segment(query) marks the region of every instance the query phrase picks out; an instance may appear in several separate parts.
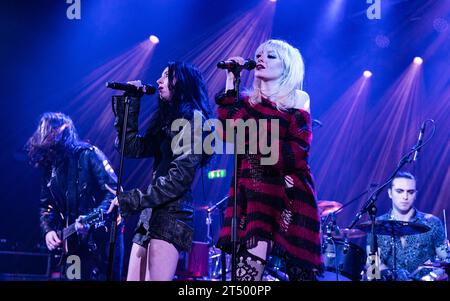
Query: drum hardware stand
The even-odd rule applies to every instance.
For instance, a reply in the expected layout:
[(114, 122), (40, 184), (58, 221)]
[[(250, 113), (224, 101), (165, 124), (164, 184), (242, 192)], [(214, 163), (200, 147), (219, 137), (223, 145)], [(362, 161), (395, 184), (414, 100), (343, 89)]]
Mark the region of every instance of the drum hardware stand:
[(213, 245), (213, 240), (211, 236), (211, 228), (212, 220), (211, 213), (213, 212), (208, 209), (207, 212), (206, 222), (207, 228), (207, 232), (206, 236), (208, 245), (211, 246)]
[[(206, 238), (207, 236), (207, 241), (210, 250), (208, 255), (209, 257), (209, 268), (208, 275), (211, 280), (213, 277), (212, 266), (211, 266), (213, 258), (217, 257), (217, 249), (213, 243), (213, 238), (211, 234), (212, 216), (211, 216), (214, 211), (221, 206), (227, 201), (229, 197), (225, 196), (224, 198), (219, 201), (219, 202), (212, 206), (207, 208), (207, 215), (206, 219), (207, 231)], [(220, 255), (221, 263), (221, 280), (226, 281), (227, 268), (226, 267), (226, 252), (221, 251)]]
[[(416, 158), (418, 151), (431, 140), (434, 135), (435, 127), (434, 128), (432, 134), (424, 143), (419, 142), (413, 146), (411, 150), (402, 157), (396, 168), (385, 183), (378, 187), (371, 195), (360, 211), (358, 213), (348, 228), (352, 229), (360, 219), (364, 213), (368, 212), (372, 224), (371, 231), (371, 236), (370, 253), (368, 259), (370, 260), (371, 266), (374, 266), (373, 275), (368, 276), (368, 280), (380, 280), (381, 278), (379, 268), (377, 237), (375, 233), (375, 222), (377, 209), (375, 205), (377, 199), (382, 190), (391, 183), (398, 172), (400, 170), (408, 163), (412, 163)], [(393, 275), (394, 281), (397, 279), (396, 271), (396, 267), (394, 267)], [(434, 120), (430, 119), (421, 124), (423, 129), (425, 124), (429, 120), (434, 124)], [(394, 254), (394, 265), (396, 265), (396, 254)], [(395, 246), (395, 240), (394, 242), (394, 248)]]
[[(386, 182), (374, 191), (366, 203), (363, 207), (358, 213), (348, 228), (351, 229), (355, 226), (364, 213), (368, 213), (370, 218), (371, 224), (371, 232), (370, 252), (368, 256), (368, 260), (370, 268), (371, 273), (367, 275), (368, 280), (381, 280), (381, 277), (379, 269), (379, 257), (378, 250), (377, 237), (375, 233), (375, 224), (377, 208), (376, 209), (375, 203), (381, 191), (391, 183), (394, 177), (397, 173), (408, 161), (404, 159), (404, 158), (408, 159), (409, 155), (413, 153), (411, 152), (402, 158), (400, 163), (392, 174)], [(396, 278), (395, 274), (393, 278)], [(395, 253), (394, 256), (395, 259)]]
[[(366, 194), (369, 193), (372, 188), (377, 186), (377, 184), (370, 184), (370, 185), (366, 190), (362, 192), (352, 199), (344, 204), (342, 207), (326, 216), (323, 221), (322, 224), (326, 225), (325, 227), (325, 231), (326, 235), (324, 235), (326, 238), (324, 245), (327, 243), (325, 242), (331, 242), (335, 247), (332, 235), (333, 232), (338, 233), (340, 233), (340, 230), (336, 222), (336, 218), (337, 214), (341, 212), (343, 209), (359, 199)], [(346, 236), (345, 235), (344, 246), (349, 246), (348, 237)], [(336, 266), (335, 269), (337, 274), (338, 274), (338, 271)], [(335, 262), (335, 267), (337, 264), (337, 259)], [(338, 280), (338, 275), (337, 275), (335, 280)], [(327, 221), (330, 219), (331, 217), (331, 221)], [(324, 247), (323, 245), (323, 250), (325, 247), (325, 245)]]
[[(326, 233), (327, 238), (330, 237), (332, 237), (332, 233), (334, 232), (338, 234), (339, 234), (339, 228), (337, 225), (335, 212), (331, 212), (333, 213), (328, 214), (325, 219), (324, 221)], [(327, 220), (330, 218), (330, 221)]]
[[(213, 259), (217, 257), (218, 256), (216, 247), (213, 244), (213, 239), (211, 235), (211, 229), (212, 219), (211, 215), (215, 208), (213, 208), (214, 206), (207, 209), (206, 226), (207, 224), (207, 234), (206, 234), (208, 246), (209, 246), (208, 259), (208, 276), (210, 280), (214, 277), (216, 276), (214, 275), (213, 274), (213, 266), (212, 268)], [(220, 255), (222, 258), (222, 251)]]
[(328, 214), (324, 220), (325, 230), (325, 239), (321, 248), (325, 250), (327, 245), (330, 244), (333, 246), (334, 262), (335, 267), (336, 281), (339, 281), (338, 259), (338, 254), (337, 250), (336, 245), (332, 236), (333, 232), (337, 233), (339, 232), (339, 228), (336, 223), (336, 217), (335, 212), (332, 212)]

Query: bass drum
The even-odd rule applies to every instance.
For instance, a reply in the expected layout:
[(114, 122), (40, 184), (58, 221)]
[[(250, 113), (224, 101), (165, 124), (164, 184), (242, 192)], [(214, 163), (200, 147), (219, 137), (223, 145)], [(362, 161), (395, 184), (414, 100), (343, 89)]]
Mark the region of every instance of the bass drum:
[(333, 239), (329, 239), (323, 244), (322, 248), (323, 258), (325, 267), (325, 271), (323, 275), (319, 277), (319, 281), (361, 281), (361, 275), (364, 271), (365, 257), (365, 251), (359, 246), (347, 241)]
[(208, 276), (208, 260), (209, 244), (205, 242), (192, 241), (192, 245), (190, 253), (185, 252), (181, 252), (179, 258), (177, 267), (176, 272), (177, 279), (181, 280), (184, 279), (186, 280), (191, 279), (198, 279), (203, 278)]

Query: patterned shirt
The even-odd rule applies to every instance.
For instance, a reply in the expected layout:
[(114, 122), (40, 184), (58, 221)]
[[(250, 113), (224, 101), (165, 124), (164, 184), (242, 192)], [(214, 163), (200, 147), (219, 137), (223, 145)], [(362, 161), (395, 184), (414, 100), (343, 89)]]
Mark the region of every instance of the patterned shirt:
[[(398, 237), (395, 238), (396, 260), (397, 270), (405, 270), (410, 273), (414, 272), (418, 267), (428, 260), (434, 260), (436, 256), (436, 248), (440, 247), (444, 243), (445, 237), (443, 224), (437, 217), (431, 214), (422, 213), (415, 208), (415, 213), (409, 222), (423, 224), (430, 227), (430, 231), (420, 234), (403, 236), (402, 238)], [(394, 269), (394, 259), (393, 254), (394, 244), (392, 236), (382, 235), (377, 235), (377, 242), (381, 252), (381, 262), (385, 264), (389, 269)], [(391, 211), (377, 218), (376, 220), (395, 220)], [(370, 234), (368, 237), (368, 245), (370, 245)], [(402, 245), (401, 239), (407, 241)]]

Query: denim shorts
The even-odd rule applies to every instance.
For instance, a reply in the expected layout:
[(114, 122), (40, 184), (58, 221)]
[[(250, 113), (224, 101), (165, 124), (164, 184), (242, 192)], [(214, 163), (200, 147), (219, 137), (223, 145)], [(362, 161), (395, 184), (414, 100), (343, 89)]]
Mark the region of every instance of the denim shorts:
[[(151, 239), (158, 239), (166, 241), (174, 245), (180, 253), (182, 251), (190, 252), (193, 238), (193, 219), (192, 214), (187, 214), (174, 210), (169, 210), (165, 209), (154, 209), (150, 218), (148, 213), (143, 212), (137, 225), (133, 239), (133, 243), (135, 243), (146, 248)], [(149, 220), (145, 220), (145, 218), (149, 218)]]

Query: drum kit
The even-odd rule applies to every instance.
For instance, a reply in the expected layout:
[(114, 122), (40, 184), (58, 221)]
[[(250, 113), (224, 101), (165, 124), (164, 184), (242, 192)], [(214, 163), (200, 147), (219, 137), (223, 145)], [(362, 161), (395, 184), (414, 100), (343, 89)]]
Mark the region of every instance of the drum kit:
[[(358, 245), (350, 241), (350, 239), (362, 238), (372, 231), (372, 224), (370, 221), (361, 223), (357, 225), (352, 229), (345, 228), (341, 230), (336, 224), (336, 220), (335, 213), (341, 210), (342, 204), (335, 201), (325, 201), (318, 201), (318, 206), (321, 219), (322, 254), (324, 261), (325, 271), (323, 275), (319, 280), (324, 281), (359, 281), (364, 279), (364, 275), (366, 256), (366, 252)], [(415, 235), (429, 231), (430, 227), (422, 224), (416, 223), (392, 220), (377, 220), (373, 226), (375, 234), (391, 236), (394, 241), (396, 238), (408, 235)], [(412, 280), (425, 281), (445, 281), (449, 279), (447, 275), (450, 265), (450, 261), (436, 261), (423, 264), (413, 273), (408, 277)], [(397, 272), (396, 255), (395, 244), (393, 244), (393, 255), (394, 267), (389, 272), (392, 276), (390, 280), (396, 280)]]
[(418, 267), (409, 277), (414, 280), (419, 281), (449, 281), (448, 276), (450, 272), (450, 260), (446, 259), (446, 260), (427, 261)]
[[(366, 251), (351, 240), (363, 238), (373, 230), (371, 221), (361, 223), (351, 229), (338, 227), (336, 223), (336, 214), (343, 206), (340, 202), (323, 200), (318, 202), (318, 206), (321, 223), (321, 244), (325, 270), (318, 280), (323, 281), (360, 281), (364, 279), (366, 256)], [(222, 254), (220, 249), (216, 248), (212, 242), (211, 231), (211, 213), (224, 203), (225, 198), (217, 204), (205, 209), (208, 215), (206, 221), (208, 242), (193, 242), (193, 247), (182, 270), (176, 273), (191, 278), (207, 280), (229, 280), (231, 269), (231, 256), (227, 254)], [(423, 233), (431, 230), (428, 226), (416, 223), (391, 220), (377, 220), (373, 226), (376, 235), (387, 235), (393, 238)], [(420, 266), (416, 271), (409, 276), (410, 280), (425, 281), (447, 281), (450, 265), (450, 261), (429, 261)], [(284, 281), (288, 280), (283, 260), (269, 255), (263, 280), (270, 281)], [(394, 276), (389, 280), (395, 280), (397, 272), (396, 259), (394, 255), (394, 268), (388, 272)], [(226, 266), (226, 276), (222, 276), (222, 266)], [(396, 254), (394, 243), (393, 245), (393, 254)]]
[[(231, 256), (228, 254), (222, 253), (221, 250), (214, 245), (213, 230), (213, 214), (217, 211), (223, 211), (228, 199), (227, 195), (218, 202), (210, 206), (200, 206), (195, 208), (197, 211), (206, 213), (206, 242), (193, 241), (190, 253), (181, 253), (176, 272), (176, 278), (182, 280), (207, 280), (211, 281), (230, 280), (231, 264)], [(226, 270), (224, 274), (222, 272), (222, 266), (225, 266)]]
[(322, 255), (325, 269), (323, 275), (319, 277), (319, 281), (358, 281), (361, 277), (360, 273), (364, 270), (365, 255), (365, 251), (358, 245), (350, 241), (350, 239), (362, 238), (367, 234), (357, 229), (341, 229), (337, 226), (335, 213), (342, 208), (342, 204), (335, 201), (322, 200), (318, 202), (318, 206), (321, 222)]

